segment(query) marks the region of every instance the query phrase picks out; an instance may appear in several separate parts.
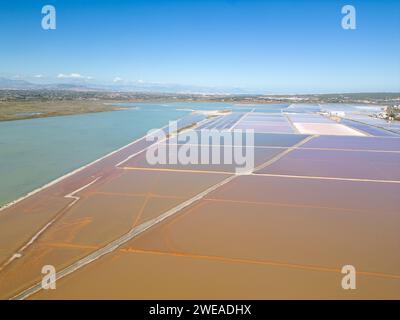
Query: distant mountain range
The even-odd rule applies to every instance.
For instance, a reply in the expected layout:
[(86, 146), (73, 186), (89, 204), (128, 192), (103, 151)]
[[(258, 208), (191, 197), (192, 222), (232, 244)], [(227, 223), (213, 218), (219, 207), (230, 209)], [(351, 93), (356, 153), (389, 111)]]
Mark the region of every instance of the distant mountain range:
[[(0, 89), (5, 90), (46, 90), (44, 89), (53, 90), (71, 90), (82, 91), (95, 90), (95, 88), (91, 88), (83, 84), (77, 83), (63, 83), (43, 84), (33, 83), (25, 80), (9, 79), (0, 77)], [(96, 89), (97, 90), (100, 88)]]
[(3, 78), (0, 78), (0, 89), (34, 89), (38, 86), (34, 84), (24, 80), (15, 80)]
[(52, 90), (84, 92), (116, 92), (139, 93), (155, 93), (178, 94), (195, 94), (204, 95), (208, 94), (215, 95), (264, 95), (280, 97), (299, 96), (317, 96), (321, 95), (327, 98), (343, 98), (345, 102), (346, 98), (357, 99), (378, 99), (385, 100), (394, 98), (399, 99), (399, 92), (388, 92), (340, 93), (296, 93), (278, 94), (268, 93), (263, 90), (250, 90), (234, 87), (211, 87), (188, 85), (159, 83), (136, 81), (131, 81), (111, 83), (101, 83), (93, 81), (76, 79), (65, 82), (61, 81), (49, 83), (36, 81), (32, 82), (27, 80), (19, 79), (11, 79), (0, 76), (0, 90)]
[(24, 80), (10, 79), (0, 77), (0, 90), (57, 90), (80, 91), (99, 91), (134, 92), (147, 92), (170, 93), (180, 93), (203, 94), (243, 94), (260, 93), (239, 88), (218, 88), (195, 86), (188, 85), (170, 84), (138, 82), (119, 84), (99, 84), (95, 83), (74, 81), (73, 83), (35, 83)]

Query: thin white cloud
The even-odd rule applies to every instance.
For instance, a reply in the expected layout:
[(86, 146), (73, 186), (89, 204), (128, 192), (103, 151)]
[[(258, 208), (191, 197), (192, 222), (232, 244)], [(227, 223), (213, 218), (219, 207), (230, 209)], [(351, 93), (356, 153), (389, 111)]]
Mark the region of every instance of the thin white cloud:
[(38, 75), (34, 75), (34, 78), (41, 78), (45, 77), (41, 74), (36, 74)]
[(82, 79), (83, 77), (83, 76), (77, 73), (74, 73), (66, 74), (61, 73), (57, 75), (57, 78), (62, 79)]
[(115, 82), (119, 82), (123, 80), (123, 79), (119, 77), (115, 77), (113, 80), (114, 84)]
[(61, 73), (57, 75), (58, 80), (59, 79), (75, 79), (90, 80), (94, 78), (90, 76), (84, 76), (78, 73), (74, 73), (66, 74)]

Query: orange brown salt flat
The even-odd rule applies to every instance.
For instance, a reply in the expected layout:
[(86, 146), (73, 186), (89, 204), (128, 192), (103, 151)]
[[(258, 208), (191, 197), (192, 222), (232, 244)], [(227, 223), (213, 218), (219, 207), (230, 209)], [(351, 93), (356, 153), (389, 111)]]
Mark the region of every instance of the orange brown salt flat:
[(400, 299), (399, 282), (386, 278), (363, 276), (357, 278), (357, 290), (344, 290), (339, 286), (343, 275), (336, 270), (331, 272), (283, 267), (248, 261), (228, 260), (211, 257), (183, 255), (161, 252), (120, 250), (58, 281), (56, 290), (42, 290), (30, 297), (30, 299)]
[[(306, 187), (303, 180), (297, 179), (258, 177), (238, 177), (192, 206), (130, 241), (112, 254), (97, 261), (60, 281), (59, 288), (55, 292), (42, 291), (31, 298), (67, 298), (77, 294), (80, 298), (121, 298), (125, 299), (146, 298), (162, 299), (189, 298), (265, 299), (269, 298), (340, 299), (356, 298), (361, 299), (400, 299), (400, 257), (396, 252), (400, 239), (397, 231), (400, 226), (400, 220), (395, 210), (396, 200), (394, 195), (398, 190), (395, 185), (385, 188), (380, 195), (387, 204), (386, 209), (378, 215), (372, 206), (356, 207), (357, 197), (352, 200), (348, 190), (355, 187), (355, 182), (319, 181), (305, 181), (309, 187), (314, 183), (320, 193), (316, 194), (314, 189), (298, 194), (304, 201), (299, 201), (294, 195)], [(349, 292), (341, 289), (340, 284), (343, 275), (339, 272), (344, 264), (353, 264), (357, 271), (357, 290)], [(247, 198), (251, 192), (270, 185), (270, 191), (280, 179), (280, 188), (274, 193), (268, 193), (267, 199)], [(360, 197), (365, 197), (372, 191), (378, 192), (378, 187), (363, 187), (358, 191)], [(334, 203), (333, 190), (342, 190), (343, 203)], [(105, 280), (96, 285), (94, 274), (101, 274)], [(288, 196), (282, 193), (286, 190), (293, 193), (294, 202)], [(346, 183), (350, 184), (349, 189), (343, 188)]]
[(398, 195), (400, 192), (400, 184), (367, 182), (357, 181), (327, 180), (316, 178), (307, 178), (284, 176), (286, 177), (280, 177), (256, 175), (251, 176), (241, 176), (213, 192), (212, 197), (216, 199), (238, 201), (259, 202), (263, 202), (279, 204), (285, 204), (290, 203), (297, 206), (305, 206), (326, 207), (336, 209), (355, 210), (353, 211), (368, 212), (378, 215), (384, 219), (386, 213), (398, 213)]
[[(168, 252), (206, 256), (271, 262), (272, 264), (316, 270), (323, 269), (340, 269), (343, 265), (350, 264), (357, 266), (358, 272), (374, 273), (378, 276), (387, 277), (400, 280), (400, 256), (394, 253), (400, 240), (397, 230), (400, 226), (400, 218), (395, 214), (387, 214), (384, 222), (372, 214), (343, 210), (315, 207), (299, 207), (288, 204), (243, 203), (212, 200), (205, 200), (185, 210), (179, 215), (130, 241), (125, 247), (133, 249)], [(385, 238), (376, 239), (376, 235), (383, 232), (387, 233)]]
[[(27, 287), (34, 284), (40, 275), (39, 265), (52, 264), (58, 270), (83, 257), (82, 251), (73, 251), (74, 248), (83, 248), (85, 255), (96, 250), (126, 233), (133, 227), (158, 216), (212, 185), (222, 180), (226, 175), (210, 174), (202, 174), (198, 179), (192, 174), (183, 172), (165, 172), (159, 173), (132, 171), (123, 171), (121, 175), (101, 184), (99, 190), (93, 187), (80, 193), (81, 200), (72, 207), (39, 238), (22, 257), (18, 259), (0, 273), (0, 283), (5, 282), (8, 286), (1, 286), (0, 294), (6, 297), (16, 293), (15, 289), (21, 289), (23, 285)], [(60, 250), (68, 250), (69, 255), (59, 254)], [(19, 277), (12, 277), (16, 273)]]

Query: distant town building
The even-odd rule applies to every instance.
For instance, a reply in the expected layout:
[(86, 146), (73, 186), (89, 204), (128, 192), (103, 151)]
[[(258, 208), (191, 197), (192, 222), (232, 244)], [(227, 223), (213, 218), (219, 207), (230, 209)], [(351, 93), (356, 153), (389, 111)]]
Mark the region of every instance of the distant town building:
[(343, 111), (329, 111), (330, 116), (345, 117), (345, 112)]

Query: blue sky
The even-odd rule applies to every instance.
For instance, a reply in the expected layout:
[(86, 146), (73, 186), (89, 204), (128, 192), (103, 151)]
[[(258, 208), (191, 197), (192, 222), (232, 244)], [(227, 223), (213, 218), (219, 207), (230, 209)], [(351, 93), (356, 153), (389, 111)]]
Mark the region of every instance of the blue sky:
[[(0, 0), (0, 76), (21, 78), (46, 82), (59, 81), (69, 81), (68, 77), (96, 82), (111, 83), (115, 80), (182, 84), (186, 85), (246, 88), (273, 93), (345, 92), (378, 91), (400, 91), (400, 1), (379, 0), (347, 1), (324, 0), (318, 1), (256, 1), (252, 0), (208, 1), (167, 0), (163, 1), (89, 0), (50, 1), (32, 0)], [(41, 27), (41, 7), (47, 4), (53, 4), (57, 11), (57, 30), (44, 31)], [(341, 7), (347, 4), (353, 5), (357, 11), (357, 30), (345, 30), (341, 28)]]

